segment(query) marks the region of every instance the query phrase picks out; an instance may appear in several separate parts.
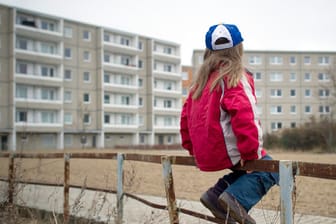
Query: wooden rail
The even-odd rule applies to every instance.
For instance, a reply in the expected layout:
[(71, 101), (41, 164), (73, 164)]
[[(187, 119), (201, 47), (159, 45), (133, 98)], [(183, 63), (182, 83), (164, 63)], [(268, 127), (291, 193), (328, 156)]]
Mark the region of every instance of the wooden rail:
[[(179, 218), (178, 214), (182, 213), (209, 221), (219, 223), (223, 221), (214, 217), (206, 215), (186, 209), (177, 207), (173, 179), (172, 165), (176, 165), (195, 166), (195, 162), (193, 157), (185, 156), (169, 156), (157, 155), (135, 154), (103, 153), (0, 153), (0, 157), (9, 158), (8, 179), (2, 179), (8, 182), (8, 202), (13, 205), (14, 201), (15, 183), (35, 184), (53, 186), (61, 186), (58, 184), (52, 183), (21, 181), (15, 178), (15, 159), (19, 158), (40, 159), (47, 159), (64, 158), (64, 181), (63, 185), (64, 190), (63, 215), (63, 221), (65, 224), (69, 223), (70, 210), (69, 203), (69, 192), (70, 188), (82, 188), (82, 186), (70, 185), (70, 163), (71, 159), (116, 159), (118, 162), (118, 170), (117, 191), (98, 188), (85, 188), (91, 190), (113, 193), (117, 194), (117, 223), (122, 223), (123, 217), (123, 197), (126, 196), (134, 199), (154, 208), (168, 210), (171, 224), (179, 224)], [(311, 163), (295, 161), (260, 160), (246, 162), (244, 167), (237, 166), (235, 169), (273, 172), (280, 172), (280, 186), (281, 210), (280, 218), (281, 224), (293, 224), (293, 219), (292, 201), (294, 178), (295, 174), (296, 175), (336, 180), (336, 164), (331, 164)], [(128, 160), (153, 163), (162, 164), (163, 170), (163, 175), (166, 193), (167, 205), (161, 205), (150, 202), (138, 196), (123, 192), (123, 160)]]

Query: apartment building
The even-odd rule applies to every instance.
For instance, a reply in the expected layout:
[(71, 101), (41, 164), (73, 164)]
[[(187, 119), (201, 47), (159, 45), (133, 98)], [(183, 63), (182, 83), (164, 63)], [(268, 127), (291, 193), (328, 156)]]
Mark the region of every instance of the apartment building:
[[(336, 76), (336, 71), (334, 66), (336, 61), (336, 52), (286, 51), (271, 51), (245, 50), (243, 63), (254, 75), (256, 90), (256, 94), (258, 105), (258, 113), (265, 133), (273, 132), (285, 128), (290, 128), (297, 127), (302, 124), (309, 121), (313, 117), (318, 120), (322, 117), (332, 115), (332, 108), (336, 101), (334, 93), (335, 87), (331, 79)], [(192, 59), (193, 67), (193, 73), (194, 75), (203, 62), (203, 56), (204, 50), (194, 50)]]
[(181, 105), (182, 87), (180, 49), (179, 44), (168, 41), (104, 27), (83, 23), (19, 8), (0, 5), (0, 148), (13, 150), (40, 149), (98, 148), (112, 148), (118, 145), (135, 145), (174, 144), (180, 141), (178, 128)]
[(182, 103), (184, 103), (188, 95), (190, 87), (191, 87), (193, 79), (193, 68), (194, 67), (190, 66), (183, 65), (182, 68)]

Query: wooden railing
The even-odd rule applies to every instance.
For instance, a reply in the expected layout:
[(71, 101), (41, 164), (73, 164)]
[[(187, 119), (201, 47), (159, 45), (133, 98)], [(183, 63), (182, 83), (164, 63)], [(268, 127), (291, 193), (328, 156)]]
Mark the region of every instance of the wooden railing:
[[(185, 156), (171, 156), (119, 153), (1, 153), (0, 157), (9, 158), (8, 177), (5, 181), (8, 181), (8, 203), (14, 204), (14, 197), (15, 187), (17, 183), (35, 184), (43, 185), (60, 186), (59, 184), (47, 184), (40, 182), (21, 181), (15, 177), (15, 159), (21, 158), (42, 159), (47, 159), (64, 158), (64, 181), (62, 185), (64, 189), (63, 216), (63, 221), (65, 224), (69, 223), (70, 212), (69, 199), (69, 192), (70, 188), (82, 188), (82, 186), (70, 184), (70, 163), (71, 159), (116, 159), (118, 164), (117, 171), (117, 191), (105, 189), (91, 188), (86, 187), (87, 190), (103, 191), (116, 194), (117, 198), (117, 212), (116, 223), (122, 223), (123, 217), (123, 200), (124, 196), (130, 197), (156, 209), (168, 210), (169, 214), (170, 224), (179, 224), (179, 213), (181, 213), (192, 216), (212, 222), (219, 223), (223, 221), (217, 218), (186, 209), (177, 207), (174, 187), (174, 183), (172, 165), (176, 165), (195, 166), (195, 162), (193, 157)], [(294, 176), (296, 175), (329, 179), (336, 179), (336, 164), (329, 164), (311, 163), (295, 161), (261, 160), (247, 161), (244, 167), (237, 167), (238, 169), (260, 171), (275, 172), (279, 172), (280, 176), (280, 196), (281, 202), (280, 220), (281, 224), (293, 224), (293, 206)], [(124, 160), (128, 160), (152, 163), (162, 164), (163, 176), (167, 201), (167, 205), (159, 205), (146, 200), (140, 197), (123, 191), (123, 166)]]

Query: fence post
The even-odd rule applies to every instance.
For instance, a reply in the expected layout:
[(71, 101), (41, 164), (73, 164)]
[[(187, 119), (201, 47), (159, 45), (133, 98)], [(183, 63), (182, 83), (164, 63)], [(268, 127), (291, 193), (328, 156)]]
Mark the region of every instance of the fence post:
[(293, 197), (295, 189), (294, 188), (294, 182), (293, 165), (293, 161), (282, 160), (280, 161), (279, 162), (280, 188), (280, 202), (281, 208), (280, 213), (280, 223), (283, 224), (293, 224)]
[(117, 172), (117, 222), (118, 224), (122, 224), (123, 220), (123, 179), (124, 173), (123, 171), (124, 155), (120, 153), (118, 153), (117, 156), (117, 165), (118, 163)]
[(168, 210), (169, 214), (170, 224), (179, 224), (178, 210), (177, 208), (176, 199), (175, 195), (173, 178), (172, 169), (170, 158), (169, 156), (162, 156), (161, 159), (162, 164), (163, 168), (163, 175), (165, 188), (167, 201)]
[(14, 193), (15, 189), (14, 188), (15, 175), (14, 162), (15, 156), (12, 152), (9, 157), (9, 162), (8, 179), (8, 203), (11, 205), (13, 205), (14, 199)]
[(63, 222), (64, 224), (68, 224), (69, 222), (70, 208), (69, 207), (69, 196), (70, 172), (70, 154), (64, 154), (64, 192), (63, 211)]

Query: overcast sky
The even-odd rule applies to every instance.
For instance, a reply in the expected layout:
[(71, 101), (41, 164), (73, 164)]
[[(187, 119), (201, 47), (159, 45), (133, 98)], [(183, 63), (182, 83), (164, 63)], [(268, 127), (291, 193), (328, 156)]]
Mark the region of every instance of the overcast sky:
[(181, 56), (183, 65), (190, 65), (193, 49), (205, 49), (204, 36), (210, 26), (221, 22), (237, 24), (243, 36), (245, 49), (252, 50), (291, 50), (324, 51), (336, 51), (336, 0), (330, 0), (210, 0), (103, 0), (0, 0), (0, 3), (54, 15), (99, 26), (103, 26), (170, 41), (175, 42), (181, 45)]

